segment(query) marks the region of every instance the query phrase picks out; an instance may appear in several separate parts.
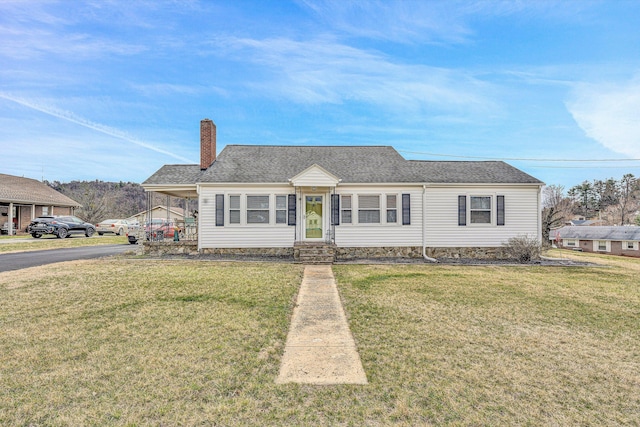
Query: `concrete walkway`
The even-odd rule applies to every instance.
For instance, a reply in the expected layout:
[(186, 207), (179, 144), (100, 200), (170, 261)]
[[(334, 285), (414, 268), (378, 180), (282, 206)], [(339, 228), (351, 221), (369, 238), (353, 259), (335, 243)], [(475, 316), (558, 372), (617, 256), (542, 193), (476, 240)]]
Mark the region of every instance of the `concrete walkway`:
[(296, 305), (294, 310), (279, 374), (275, 383), (300, 383), (325, 385), (338, 384), (367, 384), (367, 379), (342, 307), (332, 270), (330, 265), (307, 265), (305, 270)]

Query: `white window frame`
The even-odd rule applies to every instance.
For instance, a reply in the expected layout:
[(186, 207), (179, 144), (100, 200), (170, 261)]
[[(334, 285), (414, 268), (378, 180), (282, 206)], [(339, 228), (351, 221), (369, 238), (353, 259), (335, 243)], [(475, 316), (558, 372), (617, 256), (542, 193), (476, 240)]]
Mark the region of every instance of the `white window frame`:
[[(383, 208), (381, 201), (381, 193), (363, 193), (361, 194), (357, 194), (357, 204), (356, 208), (357, 216), (357, 223), (360, 224), (369, 226), (372, 225), (378, 225), (383, 224), (382, 220), (382, 216)], [(375, 211), (378, 210), (378, 222), (360, 222), (360, 215), (361, 211)], [(378, 208), (360, 208), (360, 197), (377, 197), (378, 201)], [(353, 198), (352, 201), (352, 211), (353, 209)]]
[(42, 216), (48, 216), (49, 214), (49, 207), (47, 206), (42, 206)]
[[(228, 215), (227, 220), (228, 224), (232, 226), (237, 225), (241, 225), (243, 220), (242, 209), (242, 194), (229, 194), (227, 198), (227, 203), (228, 208), (226, 214)], [(238, 222), (231, 222), (231, 211), (237, 211), (238, 215)], [(231, 197), (236, 197), (238, 201), (238, 205), (237, 209), (232, 209)]]
[[(401, 206), (402, 202), (401, 199), (401, 195), (394, 193), (386, 193), (384, 198), (385, 204), (385, 215), (384, 219), (386, 224), (395, 225), (399, 224), (400, 216), (398, 212), (402, 210), (398, 208), (399, 203)], [(389, 197), (393, 197), (395, 200), (395, 207), (389, 207)], [(395, 221), (388, 221), (389, 217), (389, 213), (393, 211), (395, 212)]]
[[(271, 210), (273, 205), (270, 194), (247, 194), (245, 197), (245, 207), (244, 211), (245, 213), (244, 217), (247, 225), (256, 226), (267, 226), (271, 224)], [(266, 208), (254, 209), (256, 208), (249, 208), (249, 197), (262, 197), (266, 198), (268, 205)], [(249, 213), (255, 211), (263, 211), (267, 213), (267, 217), (265, 222), (249, 222)]]
[(577, 239), (563, 239), (563, 246), (572, 247), (578, 247)]
[[(353, 225), (354, 223), (353, 211), (354, 201), (354, 194), (340, 194), (340, 224), (346, 224)], [(347, 222), (344, 217), (344, 212), (349, 212), (349, 219)], [(349, 207), (345, 207), (345, 198), (348, 198), (349, 202)]]
[[(596, 252), (610, 252), (610, 241), (606, 240), (594, 240), (593, 243), (593, 251)], [(604, 243), (604, 249), (602, 249), (601, 250), (600, 243)]]
[[(286, 226), (288, 223), (288, 194), (275, 194), (273, 204), (273, 220), (275, 225), (280, 226)], [(278, 198), (284, 198), (284, 208), (279, 210), (278, 206)], [(278, 212), (284, 212), (284, 222), (278, 222)]]
[[(624, 244), (624, 250), (638, 250), (638, 242), (634, 241), (625, 241)], [(632, 247), (629, 247), (630, 246)]]
[[(468, 194), (467, 213), (467, 226), (477, 226), (481, 227), (492, 226), (495, 224), (494, 216), (495, 218), (494, 200), (494, 196), (486, 194)], [(489, 209), (472, 209), (472, 198), (489, 198)], [(489, 213), (489, 222), (473, 222), (472, 212), (486, 212), (487, 210)]]

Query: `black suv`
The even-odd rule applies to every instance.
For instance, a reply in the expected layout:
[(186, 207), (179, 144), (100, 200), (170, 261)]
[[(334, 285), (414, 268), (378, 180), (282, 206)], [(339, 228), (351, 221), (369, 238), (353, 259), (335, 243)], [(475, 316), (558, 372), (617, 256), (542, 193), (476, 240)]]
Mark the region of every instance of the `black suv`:
[(91, 237), (95, 232), (95, 227), (93, 224), (87, 223), (74, 216), (43, 216), (34, 219), (28, 226), (28, 232), (35, 238), (39, 238), (44, 234), (52, 234), (59, 238), (64, 238), (68, 237), (72, 234), (83, 234), (87, 237)]

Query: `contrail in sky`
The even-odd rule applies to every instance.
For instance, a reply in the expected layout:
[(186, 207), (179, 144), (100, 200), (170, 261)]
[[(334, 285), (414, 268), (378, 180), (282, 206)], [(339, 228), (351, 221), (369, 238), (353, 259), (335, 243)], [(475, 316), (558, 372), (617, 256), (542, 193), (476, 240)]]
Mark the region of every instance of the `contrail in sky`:
[(174, 158), (190, 164), (196, 163), (191, 160), (154, 146), (148, 143), (136, 139), (117, 129), (102, 125), (77, 116), (73, 113), (37, 104), (24, 99), (19, 98), (0, 92), (0, 97), (54, 117), (62, 119), (99, 132), (116, 138), (121, 139), (142, 147)]

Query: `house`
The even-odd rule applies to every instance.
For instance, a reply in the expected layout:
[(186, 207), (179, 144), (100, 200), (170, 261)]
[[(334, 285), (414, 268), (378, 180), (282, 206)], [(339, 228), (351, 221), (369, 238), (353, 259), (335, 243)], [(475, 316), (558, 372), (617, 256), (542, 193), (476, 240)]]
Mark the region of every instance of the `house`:
[(25, 229), (33, 218), (44, 215), (72, 215), (75, 208), (80, 207), (80, 204), (43, 183), (37, 180), (4, 174), (0, 174), (0, 226), (11, 224), (12, 232)]
[(590, 226), (586, 227), (566, 226), (555, 230), (551, 230), (550, 234), (550, 238), (559, 248), (579, 250), (587, 252), (606, 253), (614, 255), (620, 255), (640, 257), (640, 227), (636, 226)]
[(283, 146), (227, 145), (216, 157), (216, 127), (210, 119), (201, 121), (201, 161), (199, 165), (164, 165), (142, 184), (145, 189), (173, 196), (198, 199), (199, 219), (197, 249), (200, 253), (226, 254), (296, 255), (306, 246), (328, 244), (337, 259), (360, 257), (493, 257), (509, 238), (524, 235), (541, 239), (541, 181), (501, 161), (413, 161), (405, 159), (391, 146)]

